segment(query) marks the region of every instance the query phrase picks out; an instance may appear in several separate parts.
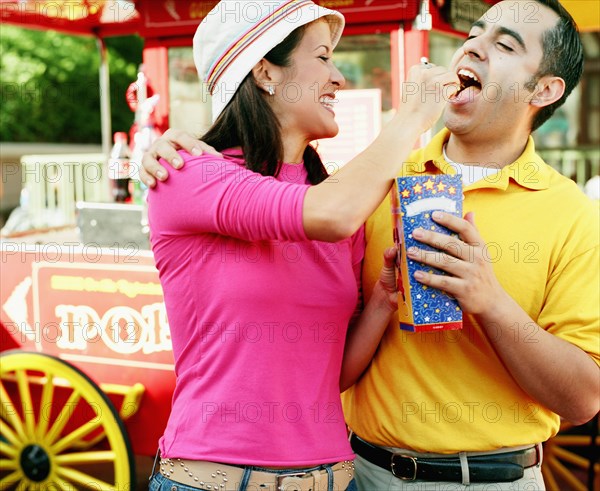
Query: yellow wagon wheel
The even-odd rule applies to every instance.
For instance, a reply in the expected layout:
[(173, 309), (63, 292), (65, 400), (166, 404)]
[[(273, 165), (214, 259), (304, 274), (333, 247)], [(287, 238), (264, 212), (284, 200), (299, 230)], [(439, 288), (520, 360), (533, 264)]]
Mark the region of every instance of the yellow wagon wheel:
[(544, 444), (544, 459), (542, 470), (546, 486), (549, 491), (600, 491), (600, 464), (599, 460), (600, 438), (598, 434), (598, 426), (600, 415), (599, 415), (585, 426), (574, 428), (572, 424), (562, 423), (560, 432)]
[(101, 491), (135, 489), (135, 472), (133, 456), (125, 428), (110, 400), (88, 376), (70, 364), (52, 356), (15, 350), (0, 353), (0, 490), (57, 490), (89, 489)]

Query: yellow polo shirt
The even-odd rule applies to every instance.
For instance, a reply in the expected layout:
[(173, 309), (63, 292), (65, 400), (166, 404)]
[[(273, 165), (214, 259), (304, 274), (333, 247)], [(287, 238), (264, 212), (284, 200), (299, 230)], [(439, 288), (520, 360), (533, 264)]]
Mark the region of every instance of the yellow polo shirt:
[[(360, 437), (378, 445), (406, 448), (421, 452), (452, 453), (462, 451), (483, 451), (544, 441), (557, 433), (560, 417), (541, 406), (524, 392), (506, 370), (488, 338), (470, 316), (465, 315), (463, 330), (417, 334), (401, 331), (396, 319), (388, 328), (370, 366), (360, 380), (343, 394), (344, 410), (348, 424)], [(578, 346), (600, 364), (599, 287), (599, 208), (577, 188), (576, 184), (549, 167), (535, 152), (532, 138), (519, 159), (499, 172), (464, 188), (464, 212), (474, 211), (476, 225), (487, 244), (488, 257), (502, 286), (543, 329)], [(364, 297), (369, 298), (382, 266), (382, 251), (392, 244), (392, 223), (389, 198), (385, 200), (366, 223), (367, 246), (363, 274)], [(456, 172), (444, 161), (442, 149), (450, 134), (444, 129), (424, 148), (413, 153), (404, 167), (403, 175), (450, 173)], [(522, 336), (521, 342), (536, 342), (534, 326)], [(516, 329), (499, 335), (516, 336)]]

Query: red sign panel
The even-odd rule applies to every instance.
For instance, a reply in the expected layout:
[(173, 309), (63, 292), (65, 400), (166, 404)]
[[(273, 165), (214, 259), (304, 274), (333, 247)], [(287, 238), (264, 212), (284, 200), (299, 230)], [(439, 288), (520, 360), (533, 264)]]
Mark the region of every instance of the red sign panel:
[[(218, 2), (218, 0), (208, 0), (185, 2), (177, 2), (169, 0), (165, 0), (150, 3), (143, 2), (137, 7), (142, 11), (144, 36), (153, 37), (163, 37), (183, 36), (193, 34), (200, 22)], [(322, 6), (340, 11), (345, 15), (347, 24), (359, 24), (389, 22), (397, 22), (414, 19), (418, 12), (419, 0), (318, 0), (315, 2)], [(244, 3), (244, 8), (253, 9), (252, 2)]]
[(420, 0), (317, 0), (318, 5), (337, 10), (343, 13), (348, 24), (359, 24), (381, 22), (398, 22), (406, 20), (412, 20), (417, 16)]

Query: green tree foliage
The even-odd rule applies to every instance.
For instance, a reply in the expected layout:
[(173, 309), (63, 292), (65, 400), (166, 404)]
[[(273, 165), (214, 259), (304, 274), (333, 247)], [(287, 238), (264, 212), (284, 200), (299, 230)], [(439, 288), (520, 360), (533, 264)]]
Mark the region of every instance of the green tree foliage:
[[(91, 37), (66, 35), (51, 31), (39, 31), (4, 25), (0, 29), (0, 141), (29, 142), (101, 143), (99, 71), (100, 58), (95, 39)], [(138, 36), (108, 38), (106, 42), (109, 53), (110, 89), (113, 131), (128, 131), (133, 121), (133, 114), (126, 104), (125, 92), (129, 84), (136, 80), (137, 68), (142, 58), (142, 41)]]

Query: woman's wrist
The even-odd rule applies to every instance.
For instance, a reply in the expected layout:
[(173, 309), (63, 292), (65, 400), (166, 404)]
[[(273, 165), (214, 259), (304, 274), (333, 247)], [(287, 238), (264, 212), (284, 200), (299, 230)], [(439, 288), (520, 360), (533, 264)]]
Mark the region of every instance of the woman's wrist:
[(398, 125), (403, 132), (412, 132), (415, 139), (419, 137), (423, 133), (430, 129), (431, 125), (430, 119), (424, 115), (418, 110), (413, 110), (408, 107), (400, 108), (392, 122)]
[(397, 292), (388, 290), (384, 285), (380, 279), (375, 283), (369, 302), (371, 308), (382, 311), (390, 315), (397, 311), (398, 306), (397, 303)]

